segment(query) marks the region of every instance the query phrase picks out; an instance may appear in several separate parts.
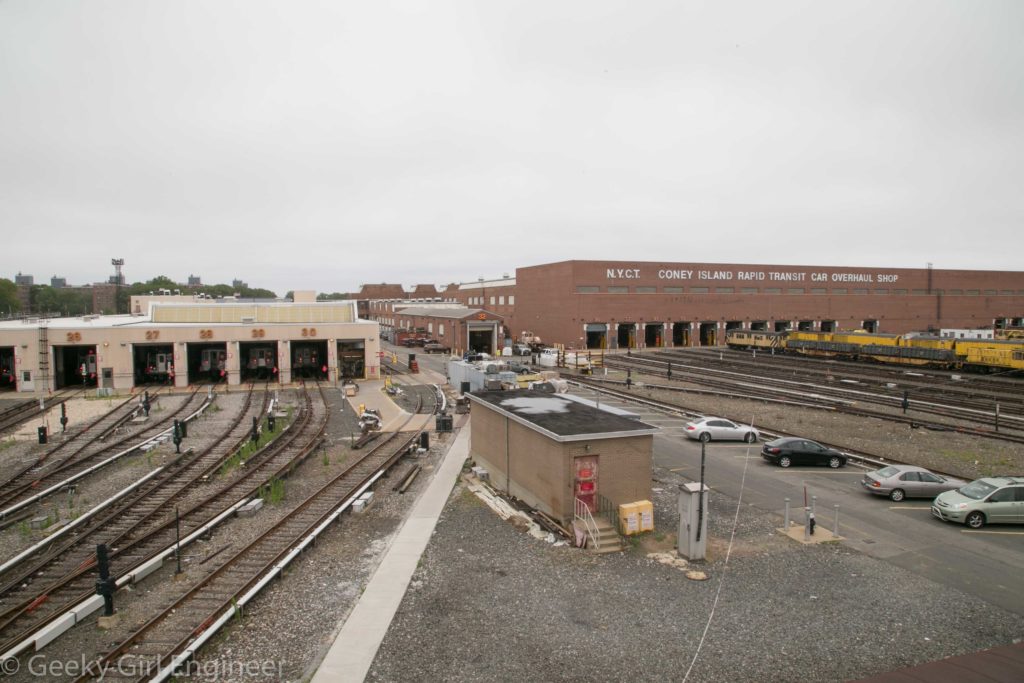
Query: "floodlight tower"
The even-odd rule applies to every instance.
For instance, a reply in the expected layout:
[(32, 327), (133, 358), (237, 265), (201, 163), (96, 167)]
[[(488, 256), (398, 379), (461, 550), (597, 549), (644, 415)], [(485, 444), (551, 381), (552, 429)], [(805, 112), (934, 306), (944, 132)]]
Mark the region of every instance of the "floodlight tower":
[(115, 308), (114, 313), (119, 314), (119, 293), (123, 277), (122, 272), (122, 268), (125, 262), (123, 258), (111, 258), (111, 263), (115, 268)]

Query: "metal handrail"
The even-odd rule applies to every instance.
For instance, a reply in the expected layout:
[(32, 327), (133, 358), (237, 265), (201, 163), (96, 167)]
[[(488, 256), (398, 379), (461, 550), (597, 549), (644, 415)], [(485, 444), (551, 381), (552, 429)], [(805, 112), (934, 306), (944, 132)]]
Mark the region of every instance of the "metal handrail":
[(617, 506), (610, 500), (602, 495), (598, 494), (597, 498), (598, 506), (598, 513), (605, 516), (607, 520), (611, 523), (612, 527), (621, 532), (619, 528), (619, 522), (617, 514)]
[(574, 517), (582, 522), (594, 545), (594, 549), (599, 549), (600, 545), (596, 523), (593, 517), (588, 505), (579, 498), (574, 498)]

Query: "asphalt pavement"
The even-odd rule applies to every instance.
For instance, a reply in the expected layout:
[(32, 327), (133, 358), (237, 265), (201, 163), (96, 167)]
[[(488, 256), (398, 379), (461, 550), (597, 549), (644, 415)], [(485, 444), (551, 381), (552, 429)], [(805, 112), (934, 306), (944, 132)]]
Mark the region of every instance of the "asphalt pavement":
[[(760, 457), (761, 443), (712, 443), (707, 446), (705, 462), (705, 484), (768, 514), (784, 516), (786, 497), (790, 499), (792, 520), (802, 524), (805, 493), (809, 505), (816, 495), (815, 517), (818, 524), (834, 529), (835, 505), (839, 505), (839, 531), (843, 544), (876, 559), (883, 560), (941, 584), (956, 588), (989, 603), (1024, 616), (1024, 525), (991, 525), (977, 531), (932, 518), (929, 499), (909, 499), (900, 503), (862, 491), (860, 481), (867, 469), (852, 463), (835, 471), (824, 467), (793, 467), (785, 469), (769, 464)], [(686, 421), (631, 404), (622, 404), (648, 422), (662, 427), (662, 433), (655, 438), (654, 463), (696, 481), (700, 478), (701, 444), (684, 437), (682, 427)]]

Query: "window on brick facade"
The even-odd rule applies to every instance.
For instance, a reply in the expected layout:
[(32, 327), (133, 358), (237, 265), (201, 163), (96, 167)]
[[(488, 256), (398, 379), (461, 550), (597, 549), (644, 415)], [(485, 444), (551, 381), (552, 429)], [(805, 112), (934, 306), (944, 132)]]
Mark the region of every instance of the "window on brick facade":
[(705, 294), (710, 290), (706, 287), (690, 287), (690, 293), (697, 294)]
[(576, 287), (577, 293), (596, 293), (600, 291), (598, 286), (586, 286), (580, 285)]
[(610, 293), (618, 293), (623, 294), (628, 293), (629, 289), (627, 286), (609, 286), (607, 290), (609, 294)]

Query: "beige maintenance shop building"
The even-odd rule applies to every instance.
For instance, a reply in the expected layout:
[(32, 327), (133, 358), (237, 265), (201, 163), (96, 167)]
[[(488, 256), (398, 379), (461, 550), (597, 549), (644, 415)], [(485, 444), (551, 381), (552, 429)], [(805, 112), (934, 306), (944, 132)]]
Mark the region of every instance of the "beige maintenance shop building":
[(358, 318), (355, 301), (238, 303), (233, 301), (208, 300), (204, 302), (147, 302), (146, 313), (109, 316), (88, 315), (70, 318), (30, 318), (0, 322), (0, 370), (7, 370), (15, 379), (14, 388), (20, 392), (39, 392), (79, 386), (126, 390), (156, 381), (182, 388), (195, 383), (223, 382), (229, 385), (260, 379), (282, 383), (306, 379), (336, 382), (380, 377), (379, 324)]

